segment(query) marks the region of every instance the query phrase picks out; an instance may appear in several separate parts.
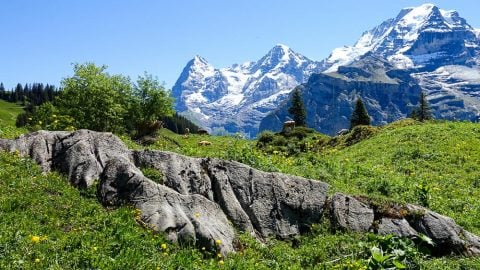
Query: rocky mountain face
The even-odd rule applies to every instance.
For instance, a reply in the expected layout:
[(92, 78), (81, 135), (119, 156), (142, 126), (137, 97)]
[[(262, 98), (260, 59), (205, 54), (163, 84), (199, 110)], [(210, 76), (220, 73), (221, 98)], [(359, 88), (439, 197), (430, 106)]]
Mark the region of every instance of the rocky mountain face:
[[(44, 172), (56, 170), (67, 175), (74, 187), (85, 188), (91, 186), (99, 179), (97, 194), (98, 200), (107, 207), (129, 204), (139, 210), (139, 220), (148, 228), (164, 232), (171, 241), (179, 241), (210, 250), (217, 250), (224, 254), (235, 251), (238, 230), (247, 232), (261, 240), (269, 237), (290, 238), (308, 231), (312, 224), (321, 222), (325, 218), (329, 219), (334, 229), (413, 237), (423, 234), (431, 238), (434, 243), (434, 255), (449, 255), (453, 253), (480, 257), (480, 238), (457, 225), (452, 219), (421, 207), (409, 204), (391, 204), (384, 207), (375, 206), (366, 199), (339, 193), (329, 196), (329, 185), (320, 181), (278, 173), (262, 172), (237, 162), (207, 158), (193, 158), (167, 152), (144, 150), (129, 150), (115, 134), (80, 130), (74, 132), (52, 131), (41, 131), (25, 135), (13, 140), (0, 139), (0, 151), (18, 152), (21, 156), (29, 156), (39, 163)], [(155, 182), (143, 175), (141, 167), (149, 167), (159, 170), (163, 176), (162, 183)]]
[(226, 68), (216, 69), (203, 58), (198, 55), (187, 64), (173, 88), (172, 93), (176, 100), (175, 109), (193, 119), (202, 126), (214, 133), (230, 133), (241, 132), (248, 136), (255, 136), (258, 130), (259, 122), (270, 112), (286, 99), (293, 88), (306, 81), (312, 73), (321, 71), (320, 63), (311, 60), (295, 52), (284, 45), (277, 45), (258, 61), (236, 65)]
[[(402, 118), (412, 110), (412, 105), (417, 102), (421, 90), (417, 83), (406, 73), (391, 70), (392, 66), (387, 62), (371, 55), (349, 66), (340, 66), (336, 73), (327, 73), (313, 74), (307, 82), (298, 87), (302, 94), (307, 114), (307, 125), (325, 134), (334, 135), (335, 132), (350, 126), (350, 118), (356, 98), (361, 96), (375, 125), (381, 125)], [(289, 118), (288, 109), (291, 105), (289, 98), (278, 109), (263, 119), (260, 125), (260, 130), (280, 130), (285, 119)]]
[[(383, 124), (405, 117), (418, 102), (418, 90), (424, 90), (436, 117), (448, 119), (463, 119), (477, 121), (480, 115), (480, 46), (479, 31), (473, 28), (455, 11), (445, 11), (429, 3), (418, 7), (403, 9), (396, 18), (389, 19), (371, 30), (364, 33), (354, 46), (335, 49), (329, 57), (322, 62), (321, 66), (325, 68), (323, 74), (312, 76), (308, 82), (300, 86), (303, 93), (307, 111), (307, 123), (316, 129), (331, 135), (343, 128), (348, 128), (349, 120), (355, 98), (360, 96), (365, 102), (374, 124)], [(268, 129), (278, 130), (287, 116), (288, 100), (276, 110), (261, 121), (260, 130)]]

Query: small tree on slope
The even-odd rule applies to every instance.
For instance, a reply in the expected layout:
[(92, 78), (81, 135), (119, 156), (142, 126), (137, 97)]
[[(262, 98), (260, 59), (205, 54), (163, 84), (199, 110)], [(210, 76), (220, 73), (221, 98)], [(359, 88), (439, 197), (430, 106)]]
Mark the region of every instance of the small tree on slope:
[(351, 129), (358, 125), (370, 125), (370, 116), (369, 116), (367, 111), (361, 98), (359, 97), (355, 103), (355, 107), (352, 113), (351, 119), (350, 128)]
[(293, 119), (295, 122), (296, 126), (306, 126), (306, 112), (305, 110), (303, 101), (302, 96), (298, 88), (295, 88), (293, 92), (292, 99), (292, 104), (288, 111), (293, 117)]
[(426, 94), (422, 91), (421, 90), (420, 97), (420, 102), (419, 106), (413, 109), (411, 114), (410, 117), (414, 119), (418, 120), (422, 122), (426, 120), (429, 120), (433, 118), (430, 107), (426, 98)]

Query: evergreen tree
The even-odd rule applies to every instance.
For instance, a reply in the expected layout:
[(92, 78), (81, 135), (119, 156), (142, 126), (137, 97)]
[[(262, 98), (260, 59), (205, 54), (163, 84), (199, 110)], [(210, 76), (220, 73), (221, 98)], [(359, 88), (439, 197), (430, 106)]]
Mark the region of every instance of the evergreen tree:
[(18, 83), (13, 94), (12, 95), (10, 102), (16, 102), (20, 100), (20, 99), (23, 95), (24, 94), (23, 87), (20, 83)]
[(296, 126), (306, 126), (306, 112), (305, 110), (303, 101), (302, 96), (298, 88), (295, 88), (293, 92), (292, 99), (292, 104), (288, 111), (293, 117)]
[(430, 107), (426, 98), (426, 94), (422, 91), (421, 90), (419, 101), (419, 106), (413, 109), (411, 114), (410, 117), (417, 120), (422, 121), (429, 120), (433, 118)]
[(6, 100), (6, 93), (3, 82), (1, 82), (0, 85), (0, 99)]
[(352, 113), (351, 120), (350, 129), (352, 129), (356, 126), (361, 125), (370, 125), (370, 116), (369, 116), (367, 111), (361, 98), (359, 97), (356, 102), (355, 107)]

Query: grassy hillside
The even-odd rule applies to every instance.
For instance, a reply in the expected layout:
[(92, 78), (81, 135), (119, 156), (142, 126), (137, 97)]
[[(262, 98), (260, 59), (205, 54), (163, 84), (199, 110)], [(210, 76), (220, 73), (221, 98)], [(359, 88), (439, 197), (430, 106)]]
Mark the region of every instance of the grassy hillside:
[[(167, 242), (161, 234), (156, 234), (143, 228), (135, 222), (135, 210), (127, 207), (114, 210), (103, 209), (95, 200), (94, 189), (81, 192), (70, 186), (65, 178), (54, 173), (42, 175), (37, 166), (30, 161), (12, 154), (0, 153), (0, 269), (134, 269), (278, 269), (360, 269), (367, 266), (370, 248), (385, 242), (412, 244), (381, 237), (348, 233), (331, 233), (327, 223), (314, 226), (309, 234), (290, 241), (267, 240), (266, 244), (261, 244), (244, 235), (241, 236), (241, 251), (226, 258), (220, 258), (213, 254), (205, 254), (191, 247), (180, 246)], [(281, 151), (265, 152), (256, 148), (256, 142), (232, 137), (217, 137), (192, 135), (187, 138), (162, 130), (160, 141), (148, 147), (178, 152), (186, 155), (219, 157), (238, 160), (264, 170), (279, 171), (322, 180), (332, 184), (332, 190), (366, 195), (382, 200), (396, 200), (427, 205), (434, 210), (454, 218), (469, 230), (480, 235), (480, 203), (477, 199), (480, 192), (480, 125), (471, 123), (455, 122), (417, 124), (409, 122), (396, 124), (380, 129), (369, 138), (350, 146), (340, 143), (321, 148), (316, 146), (325, 143), (325, 138), (317, 134), (309, 134), (307, 151), (293, 156)], [(480, 269), (480, 259), (458, 257), (429, 259), (413, 249), (408, 249), (409, 259), (414, 266), (424, 269)], [(15, 135), (22, 131), (11, 129), (6, 132), (1, 137)], [(212, 142), (210, 146), (199, 146), (198, 142), (204, 140)], [(130, 147), (141, 147), (124, 138)]]
[(3, 100), (0, 100), (0, 125), (4, 125), (4, 126), (8, 125), (13, 126), (15, 125), (16, 118), (18, 114), (19, 114), (24, 110), (19, 105), (12, 103), (7, 102)]
[[(378, 129), (368, 138), (350, 146), (345, 146), (345, 140), (349, 135), (336, 139), (338, 146), (327, 147), (322, 150), (314, 150), (315, 137), (325, 145), (324, 136), (314, 135), (306, 139), (312, 149), (293, 156), (280, 151), (264, 152), (255, 148), (256, 142), (229, 137), (215, 137), (193, 136), (184, 139), (169, 132), (161, 135), (169, 139), (160, 141), (151, 148), (173, 151), (188, 155), (201, 156), (213, 156), (241, 161), (257, 168), (293, 174), (324, 181), (332, 184), (332, 191), (339, 191), (379, 198), (381, 200), (392, 200), (420, 204), (456, 219), (459, 224), (480, 235), (480, 201), (476, 199), (480, 196), (480, 124), (465, 122), (443, 122), (417, 123), (410, 121), (403, 121)], [(199, 140), (211, 140), (212, 146), (197, 146)], [(176, 144), (169, 143), (174, 139)]]

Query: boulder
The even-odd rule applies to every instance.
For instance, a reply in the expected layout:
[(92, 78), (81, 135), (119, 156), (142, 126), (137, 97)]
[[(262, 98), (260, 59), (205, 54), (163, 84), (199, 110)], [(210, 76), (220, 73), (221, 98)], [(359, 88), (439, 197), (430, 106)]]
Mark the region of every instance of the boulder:
[(403, 218), (399, 219), (397, 219), (384, 217), (379, 220), (378, 225), (377, 233), (383, 235), (390, 234), (402, 237), (410, 237), (417, 236), (418, 234), (410, 225), (407, 220)]
[(187, 157), (173, 153), (156, 151), (134, 151), (133, 156), (137, 166), (150, 166), (162, 172), (165, 185), (182, 194), (198, 194), (220, 205), (224, 212), (238, 229), (251, 232), (261, 237), (273, 235), (284, 239), (296, 235), (308, 229), (309, 225), (319, 222), (322, 215), (327, 196), (328, 185), (322, 182), (284, 174), (262, 172), (237, 162), (206, 158), (195, 158)]
[(335, 227), (347, 230), (358, 232), (365, 232), (369, 231), (372, 226), (374, 219), (374, 211), (367, 205), (363, 203), (351, 196), (346, 195), (341, 193), (336, 193), (331, 199), (330, 213), (332, 222)]
[(414, 205), (408, 205), (409, 210), (414, 213), (417, 213), (410, 219), (410, 225), (417, 231), (431, 238), (435, 244), (435, 251), (436, 255), (464, 254), (471, 255), (480, 255), (480, 238), (477, 236), (467, 231), (460, 226), (452, 219), (429, 210), (425, 208)]

